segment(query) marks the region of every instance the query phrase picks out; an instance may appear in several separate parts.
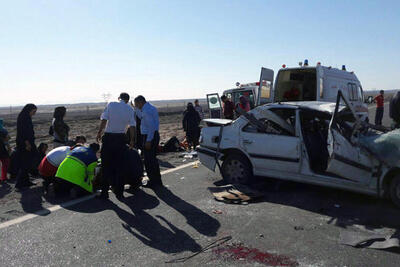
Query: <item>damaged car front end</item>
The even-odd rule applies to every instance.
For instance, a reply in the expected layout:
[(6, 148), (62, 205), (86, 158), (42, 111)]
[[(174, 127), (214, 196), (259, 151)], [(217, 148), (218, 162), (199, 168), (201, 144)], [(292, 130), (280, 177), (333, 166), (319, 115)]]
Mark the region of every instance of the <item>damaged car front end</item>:
[(336, 103), (316, 102), (293, 102), (268, 104), (255, 108), (249, 112), (245, 112), (235, 121), (210, 119), (206, 121), (212, 127), (206, 127), (202, 129), (200, 146), (198, 150), (200, 161), (208, 168), (214, 171), (217, 166), (226, 182), (248, 184), (261, 177), (270, 177), (285, 180), (307, 183), (353, 191), (380, 197), (389, 196), (396, 205), (400, 206), (400, 151), (400, 133), (389, 132), (385, 133), (385, 129), (376, 127), (360, 119), (350, 103), (339, 90)]

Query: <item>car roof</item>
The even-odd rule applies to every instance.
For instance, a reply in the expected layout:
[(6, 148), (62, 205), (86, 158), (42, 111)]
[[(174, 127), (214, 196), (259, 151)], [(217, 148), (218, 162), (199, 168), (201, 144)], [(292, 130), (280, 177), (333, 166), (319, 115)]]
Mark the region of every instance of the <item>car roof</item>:
[[(275, 108), (290, 108), (308, 110), (313, 111), (317, 111), (331, 114), (335, 111), (336, 103), (332, 102), (312, 101), (299, 101), (297, 102), (288, 102), (272, 103), (263, 105), (256, 108), (256, 109), (260, 108), (261, 109), (268, 108), (266, 109)], [(339, 110), (340, 111), (341, 111), (346, 108), (345, 107), (344, 105), (340, 105)]]

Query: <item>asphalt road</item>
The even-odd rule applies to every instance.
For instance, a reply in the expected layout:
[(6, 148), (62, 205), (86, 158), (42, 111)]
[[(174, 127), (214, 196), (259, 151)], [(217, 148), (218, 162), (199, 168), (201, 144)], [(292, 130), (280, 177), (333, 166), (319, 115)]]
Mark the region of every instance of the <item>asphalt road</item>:
[[(400, 250), (386, 251), (353, 248), (338, 244), (340, 232), (345, 229), (357, 231), (363, 229), (386, 231), (399, 231), (400, 214), (389, 202), (346, 192), (293, 183), (268, 181), (262, 186), (266, 194), (261, 201), (247, 205), (232, 205), (216, 202), (207, 189), (219, 180), (219, 175), (208, 171), (205, 167), (194, 168), (190, 166), (164, 175), (163, 179), (168, 188), (154, 192), (148, 189), (142, 189), (132, 193), (126, 193), (127, 199), (123, 204), (112, 197), (109, 201), (90, 199), (79, 204), (57, 210), (22, 222), (18, 222), (0, 229), (0, 266), (81, 266), (143, 266), (178, 265), (164, 263), (170, 260), (188, 256), (215, 241), (226, 236), (232, 236), (232, 240), (220, 247), (202, 253), (181, 264), (190, 266), (197, 265), (223, 266), (264, 264), (277, 266), (284, 263), (295, 266), (397, 266), (400, 261)], [(253, 254), (239, 253), (251, 250)]]
[[(392, 121), (389, 116), (389, 102), (385, 102), (384, 109), (384, 114), (382, 122), (383, 125), (387, 127), (390, 127), (392, 123)], [(369, 117), (370, 123), (374, 123), (375, 119), (376, 108), (375, 104), (371, 104), (371, 106), (369, 106)]]
[[(348, 192), (294, 183), (276, 181), (260, 177), (260, 187), (266, 195), (257, 202), (246, 205), (232, 205), (216, 202), (207, 188), (220, 183), (220, 174), (211, 172), (201, 166), (195, 169), (191, 166), (164, 174), (163, 179), (167, 187), (156, 192), (146, 189), (125, 193), (127, 199), (123, 204), (113, 197), (108, 201), (89, 198), (74, 205), (70, 203), (53, 206), (69, 199), (64, 198), (55, 202), (44, 201), (28, 208), (15, 207), (14, 214), (0, 223), (0, 266), (129, 266), (198, 265), (221, 266), (243, 265), (248, 266), (260, 265), (281, 266), (398, 266), (400, 261), (400, 249), (380, 250), (355, 248), (339, 244), (340, 233), (345, 230), (354, 231), (369, 231), (400, 234), (400, 212), (388, 201)], [(217, 248), (210, 249), (182, 263), (165, 263), (176, 258), (187, 257), (225, 236), (232, 236), (231, 240)], [(390, 122), (387, 115), (388, 107), (385, 114), (384, 125), (389, 126)], [(370, 107), (370, 115), (373, 122), (374, 108)], [(24, 203), (31, 202), (35, 199), (26, 199)], [(39, 216), (32, 214), (41, 209)]]

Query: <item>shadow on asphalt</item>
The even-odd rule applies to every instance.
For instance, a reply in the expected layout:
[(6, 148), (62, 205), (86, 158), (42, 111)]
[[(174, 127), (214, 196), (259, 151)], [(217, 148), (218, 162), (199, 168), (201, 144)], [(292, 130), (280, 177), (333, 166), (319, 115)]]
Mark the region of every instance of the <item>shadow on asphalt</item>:
[(163, 167), (168, 169), (177, 167), (175, 166), (169, 162), (158, 159), (160, 167)]
[[(65, 208), (65, 209), (86, 213), (97, 213), (106, 210), (113, 210), (122, 221), (122, 227), (128, 232), (138, 239), (144, 244), (148, 246), (159, 250), (165, 253), (177, 253), (187, 251), (196, 252), (202, 249), (200, 245), (184, 231), (175, 226), (172, 222), (168, 221), (165, 217), (158, 215), (155, 217), (149, 214), (146, 210), (153, 209), (157, 207), (160, 203), (157, 197), (151, 195), (140, 189), (132, 192), (134, 194), (124, 199), (124, 204), (128, 206), (131, 211), (131, 213), (108, 200), (93, 199), (77, 205)], [(218, 221), (194, 206), (184, 201), (167, 189), (156, 190), (157, 196), (168, 205), (169, 205), (180, 213), (187, 219), (187, 223), (204, 235), (211, 236), (215, 236), (220, 225)], [(160, 221), (168, 225), (168, 228), (162, 225)]]
[[(395, 236), (400, 236), (400, 209), (396, 208), (388, 199), (380, 199), (369, 196), (351, 192), (319, 186), (279, 180), (269, 178), (257, 177), (258, 182), (252, 186), (252, 187), (265, 193), (265, 196), (257, 202), (267, 202), (281, 205), (294, 207), (315, 213), (331, 217), (328, 223), (341, 228), (351, 228), (351, 226), (362, 226), (366, 229), (372, 231), (383, 228), (389, 228), (396, 229)], [(400, 249), (391, 249), (390, 252), (400, 253)], [(214, 183), (220, 186), (224, 184), (222, 180)], [(299, 225), (299, 229), (307, 228), (307, 225)]]
[(1, 182), (0, 185), (0, 199), (1, 199), (7, 195), (12, 192), (12, 187), (6, 182)]
[(220, 223), (215, 219), (209, 215), (205, 213), (196, 207), (180, 198), (172, 192), (172, 191), (165, 187), (158, 188), (154, 191), (158, 198), (164, 202), (169, 206), (174, 209), (181, 214), (186, 218), (188, 224), (198, 231), (200, 234), (208, 236), (216, 236), (217, 232), (220, 227)]
[[(35, 212), (43, 210), (44, 208), (42, 204), (43, 203), (42, 196), (43, 188), (41, 187), (32, 187), (34, 188), (30, 188), (22, 189), (20, 192), (21, 196), (20, 201), (23, 211), (27, 213), (35, 213)], [(50, 213), (50, 211), (47, 212), (49, 213), (42, 213), (38, 214), (43, 216), (46, 215)]]

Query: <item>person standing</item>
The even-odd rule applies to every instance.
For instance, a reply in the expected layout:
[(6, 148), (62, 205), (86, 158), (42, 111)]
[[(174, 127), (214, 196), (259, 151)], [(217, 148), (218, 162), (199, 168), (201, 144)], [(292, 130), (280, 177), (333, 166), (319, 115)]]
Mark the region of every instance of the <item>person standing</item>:
[(375, 121), (375, 125), (382, 125), (382, 120), (384, 113), (384, 91), (382, 90), (380, 90), (380, 94), (377, 96), (376, 96), (374, 100), (375, 100), (377, 105), (376, 108)]
[(1, 127), (2, 120), (0, 118), (0, 163), (1, 167), (0, 182), (3, 181), (7, 180), (7, 176), (10, 159), (11, 147), (10, 149), (9, 141), (10, 137), (7, 130)]
[[(101, 122), (97, 136), (97, 140), (99, 143), (102, 138), (101, 156), (103, 171), (102, 192), (99, 198), (108, 199), (108, 194), (109, 186), (111, 185), (118, 200), (123, 200), (124, 196), (123, 197), (124, 184), (121, 164), (123, 161), (123, 153), (126, 148), (126, 128), (129, 127), (130, 134), (131, 138), (129, 146), (133, 149), (135, 142), (135, 129), (136, 125), (135, 118), (135, 113), (132, 107), (128, 104), (130, 97), (128, 93), (121, 93), (119, 97), (119, 102), (112, 102), (108, 104), (101, 116)], [(106, 133), (103, 134), (104, 128)]]
[(222, 94), (221, 99), (223, 103), (223, 114), (225, 119), (229, 119), (232, 120), (234, 119), (234, 115), (235, 107), (234, 103), (224, 95), (223, 96)]
[(246, 112), (249, 112), (250, 110), (250, 104), (246, 96), (240, 96), (239, 101), (240, 102), (236, 105), (240, 108)]
[(52, 125), (51, 124), (52, 129), (49, 131), (51, 131), (54, 138), (53, 147), (54, 148), (60, 147), (61, 146), (65, 146), (68, 141), (68, 136), (70, 128), (69, 127), (64, 121), (64, 118), (66, 114), (66, 108), (63, 106), (59, 106), (61, 107), (56, 107), (54, 111)]
[(16, 140), (17, 152), (18, 169), (17, 174), (17, 181), (15, 187), (18, 189), (34, 185), (35, 184), (29, 181), (29, 171), (32, 166), (35, 154), (37, 153), (37, 149), (35, 145), (35, 136), (33, 124), (32, 117), (36, 114), (37, 108), (34, 104), (26, 104), (22, 110), (19, 114), (17, 120), (17, 136)]
[(192, 145), (194, 150), (195, 149), (199, 142), (200, 133), (200, 129), (199, 125), (201, 121), (201, 119), (198, 112), (196, 111), (191, 102), (190, 101), (187, 105), (187, 109), (184, 113), (183, 122), (182, 120), (183, 128), (186, 134), (186, 138), (189, 144), (190, 149)]
[(145, 101), (147, 100), (142, 95), (136, 97), (134, 101), (136, 107), (140, 110), (141, 128), (141, 133), (143, 137), (144, 159), (145, 167), (148, 177), (150, 181), (146, 186), (153, 189), (163, 186), (160, 171), (159, 164), (158, 160), (156, 156), (157, 151), (160, 140), (159, 131), (159, 117), (158, 113), (157, 108)]
[(203, 110), (199, 103), (199, 101), (197, 98), (194, 102), (194, 108), (198, 113), (200, 117), (201, 121), (202, 120), (204, 119), (204, 115)]

